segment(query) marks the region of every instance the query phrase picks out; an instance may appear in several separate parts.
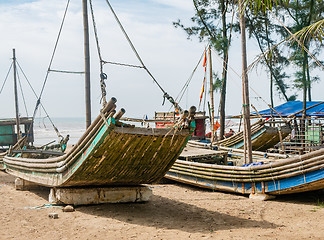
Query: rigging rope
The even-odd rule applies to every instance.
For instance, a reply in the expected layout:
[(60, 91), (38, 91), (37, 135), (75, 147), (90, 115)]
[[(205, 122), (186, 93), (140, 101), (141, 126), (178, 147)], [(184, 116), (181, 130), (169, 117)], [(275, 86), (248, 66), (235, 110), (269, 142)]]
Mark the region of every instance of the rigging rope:
[[(33, 117), (33, 122), (36, 115), (39, 105), (41, 105), (41, 98), (44, 91), (45, 86), (50, 72), (51, 66), (53, 62), (56, 51), (63, 27), (66, 17), (66, 16), (70, 2), (70, 0), (68, 0), (67, 3), (64, 13), (62, 21), (60, 27), (59, 31), (55, 44), (54, 48), (46, 74), (41, 90), (40, 94), (38, 97), (36, 105), (34, 110)], [(58, 130), (54, 125), (52, 121), (50, 120), (55, 131), (58, 137), (62, 137)]]
[[(53, 60), (54, 60), (54, 55), (55, 55), (58, 44), (58, 42), (60, 38), (63, 27), (65, 20), (67, 12), (69, 6), (70, 0), (68, 0), (67, 3), (64, 13), (63, 19), (60, 26), (59, 32), (57, 37), (52, 55), (50, 61), (48, 68), (48, 70), (46, 73), (45, 79), (42, 86), (41, 91), (36, 104), (33, 115), (33, 119), (34, 119), (39, 106), (41, 103), (41, 98), (44, 91), (45, 86), (48, 79), (48, 78)], [(58, 130), (54, 125), (52, 121), (51, 122), (58, 137), (61, 137), (61, 135)]]
[(5, 79), (0, 91), (0, 95), (1, 94), (4, 88), (6, 82), (10, 73), (11, 69), (13, 65), (13, 61), (11, 64), (8, 72)]
[[(37, 94), (31, 84), (23, 70), (18, 61), (16, 60), (17, 65), (18, 67), (21, 71), (27, 82), (30, 87), (36, 98), (36, 99), (40, 99), (39, 98)], [(54, 124), (54, 123), (47, 112), (45, 108), (41, 102), (38, 103), (41, 105), (41, 106), (43, 110), (46, 115), (46, 116), (49, 120), (52, 126), (56, 132), (57, 134), (57, 136), (61, 137), (61, 135), (57, 128)], [(35, 115), (33, 116), (33, 120), (34, 122)], [(30, 134), (30, 129), (29, 132)], [(35, 112), (34, 114), (36, 114)]]
[(101, 99), (103, 102), (103, 106), (105, 106), (107, 102), (106, 99), (106, 95), (107, 95), (106, 91), (106, 87), (105, 80), (107, 80), (107, 73), (106, 75), (103, 71), (103, 68), (104, 62), (102, 58), (99, 43), (98, 32), (97, 30), (96, 23), (93, 10), (92, 0), (89, 0), (91, 13), (93, 26), (95, 37), (97, 50), (100, 62), (100, 82), (101, 92), (102, 94)]
[(25, 98), (23, 91), (22, 85), (20, 79), (20, 77), (18, 72), (17, 70), (17, 75), (18, 81), (20, 88), (21, 93), (24, 105), (26, 113), (27, 118), (28, 116), (28, 112), (26, 103)]
[[(58, 42), (60, 38), (63, 27), (65, 20), (67, 12), (69, 6), (70, 0), (68, 0), (67, 3), (64, 14), (63, 19), (61, 23), (59, 31), (55, 44), (54, 48), (50, 61), (48, 68), (48, 70), (46, 74), (45, 79), (42, 86), (38, 101), (40, 101), (41, 98), (46, 84), (53, 60), (54, 60), (54, 55), (55, 55), (58, 44)], [(39, 104), (37, 104), (35, 110), (36, 112)]]
[(48, 69), (48, 72), (64, 73), (73, 74), (85, 74), (85, 72), (83, 71), (70, 71), (60, 70)]
[[(254, 90), (249, 84), (249, 89), (251, 89), (257, 96), (258, 97), (270, 108), (278, 114), (280, 118), (284, 120), (285, 121), (281, 116), (281, 115), (277, 113), (275, 109), (261, 97), (262, 96), (258, 94), (256, 90)], [(229, 66), (232, 71), (240, 78), (243, 76), (241, 75), (239, 75), (233, 68)], [(222, 58), (218, 56), (217, 53), (216, 54), (220, 59), (221, 61), (225, 61), (222, 59), (221, 59)], [(228, 70), (227, 71), (228, 73)]]
[(189, 86), (190, 82), (191, 82), (194, 75), (204, 56), (205, 52), (205, 49), (202, 53), (200, 58), (197, 64), (192, 72), (190, 76), (181, 90), (176, 98), (176, 101), (181, 102), (182, 99), (186, 91)]
[(168, 99), (174, 106), (177, 110), (182, 113), (183, 111), (179, 104), (175, 102), (175, 100), (165, 91), (152, 74), (147, 68), (142, 60), (129, 37), (120, 21), (108, 0), (106, 0), (106, 2), (110, 9), (114, 17), (123, 33), (129, 44), (136, 56), (139, 61), (142, 65), (142, 66), (160, 89), (163, 93), (163, 101), (162, 105), (164, 105), (165, 99)]
[(145, 68), (142, 66), (135, 65), (120, 63), (116, 62), (106, 61), (103, 60), (102, 62), (105, 64), (119, 65), (122, 66), (137, 68)]

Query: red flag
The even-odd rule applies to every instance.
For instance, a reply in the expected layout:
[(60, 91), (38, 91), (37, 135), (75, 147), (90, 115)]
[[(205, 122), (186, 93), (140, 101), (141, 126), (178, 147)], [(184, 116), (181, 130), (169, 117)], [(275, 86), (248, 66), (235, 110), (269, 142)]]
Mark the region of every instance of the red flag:
[(207, 57), (206, 50), (205, 51), (203, 63), (203, 67), (207, 68), (206, 67)]
[(216, 131), (220, 126), (220, 125), (216, 119), (216, 121), (214, 125), (214, 131)]

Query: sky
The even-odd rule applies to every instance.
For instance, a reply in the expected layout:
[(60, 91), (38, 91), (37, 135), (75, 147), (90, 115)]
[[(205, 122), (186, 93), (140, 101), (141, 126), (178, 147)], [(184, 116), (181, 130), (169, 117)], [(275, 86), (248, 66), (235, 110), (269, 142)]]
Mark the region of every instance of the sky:
[[(196, 39), (188, 40), (184, 31), (175, 28), (171, 23), (180, 19), (186, 24), (190, 24), (190, 19), (194, 14), (194, 8), (191, 1), (181, 0), (125, 0), (121, 1), (111, 0), (110, 2), (147, 68), (150, 70), (159, 83), (171, 96), (176, 97), (191, 74), (202, 54), (206, 43), (201, 43)], [(40, 93), (46, 74), (67, 1), (63, 0), (50, 1), (46, 0), (6, 0), (0, 2), (0, 27), (1, 31), (0, 58), (0, 88), (3, 84), (12, 61), (12, 48), (16, 49), (17, 60), (37, 94)], [(126, 108), (126, 117), (135, 117), (140, 118), (145, 114), (152, 118), (155, 111), (170, 111), (170, 106), (169, 102), (162, 106), (163, 94), (144, 70), (111, 65), (107, 65), (103, 68), (108, 77), (107, 84), (107, 97), (117, 97), (117, 108)], [(84, 86), (84, 75), (74, 74), (50, 73), (47, 80), (41, 100), (49, 115), (53, 117), (84, 117), (85, 113)], [(73, 71), (83, 71), (84, 66), (83, 53), (83, 33), (81, 0), (71, 0), (70, 6), (51, 69)], [(104, 60), (139, 65), (139, 63), (118, 26), (104, 0), (93, 0), (96, 21), (98, 30), (101, 52)], [(229, 74), (226, 110), (228, 114), (238, 114), (241, 110), (242, 104), (241, 95), (241, 69), (240, 42), (237, 35), (233, 41), (229, 59), (231, 69)], [(91, 56), (91, 79), (92, 119), (98, 115), (100, 107), (99, 63), (92, 26), (90, 32)], [(249, 75), (250, 85), (259, 95), (250, 90), (252, 104), (261, 110), (267, 108), (265, 104), (258, 96), (263, 96), (265, 102), (269, 103), (269, 81), (264, 69), (259, 69)], [(192, 105), (198, 106), (204, 72), (202, 66), (199, 66), (180, 105), (187, 109)], [(11, 72), (0, 96), (0, 118), (14, 117), (13, 77)], [(36, 99), (23, 75), (19, 72), (19, 78), (22, 86), (25, 104), (21, 92), (19, 98), (21, 116), (32, 115), (36, 103)], [(258, 52), (255, 41), (248, 41), (248, 62), (251, 63)], [(323, 89), (323, 82), (314, 86), (313, 96), (314, 100), (322, 100), (321, 89)], [(215, 54), (212, 59), (214, 71), (221, 72), (222, 61)], [(218, 92), (215, 96), (215, 105), (218, 110), (219, 98)], [(37, 117), (46, 116), (42, 110), (37, 112)], [(284, 102), (276, 96), (275, 103), (279, 104)]]

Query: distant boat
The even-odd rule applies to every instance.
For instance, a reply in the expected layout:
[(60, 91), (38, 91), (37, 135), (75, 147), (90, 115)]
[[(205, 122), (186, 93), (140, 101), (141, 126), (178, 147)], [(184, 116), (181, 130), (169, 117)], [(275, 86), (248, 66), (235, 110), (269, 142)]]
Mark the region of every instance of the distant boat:
[(33, 130), (33, 119), (29, 117), (22, 117), (19, 115), (18, 102), (17, 71), (16, 62), (16, 58), (15, 49), (13, 49), (13, 61), (11, 66), (13, 66), (14, 85), (15, 101), (16, 118), (14, 119), (10, 118), (6, 118), (0, 119), (0, 170), (4, 170), (3, 159), (10, 147), (13, 149), (21, 149), (26, 144), (33, 143), (34, 139)]
[[(117, 185), (134, 185), (152, 183), (161, 179), (170, 168), (181, 153), (194, 129), (194, 112), (183, 111), (183, 113), (173, 128), (142, 128), (121, 122), (120, 119), (125, 110), (121, 109), (117, 114), (115, 110), (116, 106), (116, 98), (111, 98), (107, 104), (103, 96), (104, 105), (98, 116), (87, 129), (83, 135), (75, 145), (67, 153), (57, 150), (60, 149), (65, 150), (66, 140), (62, 138), (61, 144), (51, 146), (59, 149), (53, 150), (49, 145), (41, 149), (35, 148), (29, 148), (9, 151), (4, 158), (4, 165), (7, 172), (15, 176), (37, 184), (51, 187)], [(164, 91), (164, 97), (170, 99), (170, 97)], [(84, 16), (88, 15), (84, 7)]]

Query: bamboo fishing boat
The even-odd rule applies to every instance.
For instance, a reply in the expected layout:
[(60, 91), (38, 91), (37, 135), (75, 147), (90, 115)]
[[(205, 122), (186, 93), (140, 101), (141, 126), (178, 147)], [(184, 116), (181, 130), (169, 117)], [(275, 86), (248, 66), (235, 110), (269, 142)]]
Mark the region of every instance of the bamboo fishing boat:
[[(265, 151), (281, 141), (279, 139), (283, 139), (289, 135), (291, 131), (290, 127), (286, 125), (279, 127), (281, 128), (269, 126), (267, 124), (268, 122), (262, 119), (258, 120), (258, 121), (251, 125), (251, 133), (252, 151)], [(225, 147), (236, 148), (242, 149), (244, 146), (244, 142), (243, 131), (240, 131), (232, 136), (219, 141), (213, 143), (213, 144)]]
[(305, 192), (315, 190), (324, 189), (324, 149), (319, 150), (301, 156), (297, 156), (284, 159), (270, 161), (261, 165), (252, 165), (245, 167), (202, 163), (198, 161), (194, 162), (181, 160), (178, 159), (166, 175), (166, 178), (184, 183), (214, 190), (245, 194), (249, 194), (262, 193), (272, 195), (278, 195)]
[[(167, 129), (141, 128), (125, 125), (114, 118), (110, 117), (116, 107), (113, 98), (102, 112), (87, 130), (76, 145), (67, 153), (42, 150), (23, 150), (13, 151), (4, 157), (4, 163), (7, 172), (18, 177), (38, 184), (52, 187), (110, 185), (135, 185), (155, 182), (162, 178), (176, 160), (186, 144), (191, 132), (190, 127), (184, 128), (180, 125), (176, 128)], [(195, 122), (191, 122), (192, 127)]]
[[(14, 145), (13, 145), (11, 149), (8, 149), (12, 151), (13, 150), (21, 149), (23, 145), (24, 147), (28, 141), (28, 137), (31, 137), (26, 135), (23, 138), (19, 139), (19, 141)], [(7, 154), (7, 150), (5, 151), (0, 152), (0, 170), (5, 170), (4, 163), (3, 164), (3, 159), (6, 155)]]
[[(163, 89), (144, 65), (137, 52), (136, 54), (144, 69), (148, 72), (163, 93), (164, 99), (168, 99), (181, 114), (172, 128), (141, 128), (121, 122), (120, 119), (125, 112), (124, 108), (116, 113), (116, 99), (112, 98), (107, 103), (106, 98), (105, 81), (108, 77), (103, 71), (103, 61), (100, 53), (100, 80), (103, 106), (97, 118), (91, 124), (91, 109), (89, 88), (90, 82), (89, 41), (87, 5), (87, 1), (83, 0), (83, 8), (85, 45), (86, 115), (87, 130), (71, 150), (65, 152), (66, 141), (68, 137), (63, 139), (55, 126), (54, 129), (61, 138), (60, 144), (38, 148), (27, 146), (19, 150), (11, 149), (3, 159), (6, 172), (20, 178), (36, 184), (52, 187), (107, 186), (131, 186), (152, 183), (161, 179), (170, 168), (181, 153), (194, 129), (195, 125), (194, 121), (195, 107), (191, 108), (190, 112), (182, 110), (178, 104)], [(106, 1), (125, 35), (125, 31), (108, 1)], [(135, 52), (135, 48), (127, 35), (126, 37)], [(34, 113), (35, 114), (41, 98), (40, 94)], [(99, 52), (100, 51), (98, 38), (96, 41)], [(68, 2), (65, 13), (69, 4)], [(46, 74), (45, 83), (47, 78)]]

